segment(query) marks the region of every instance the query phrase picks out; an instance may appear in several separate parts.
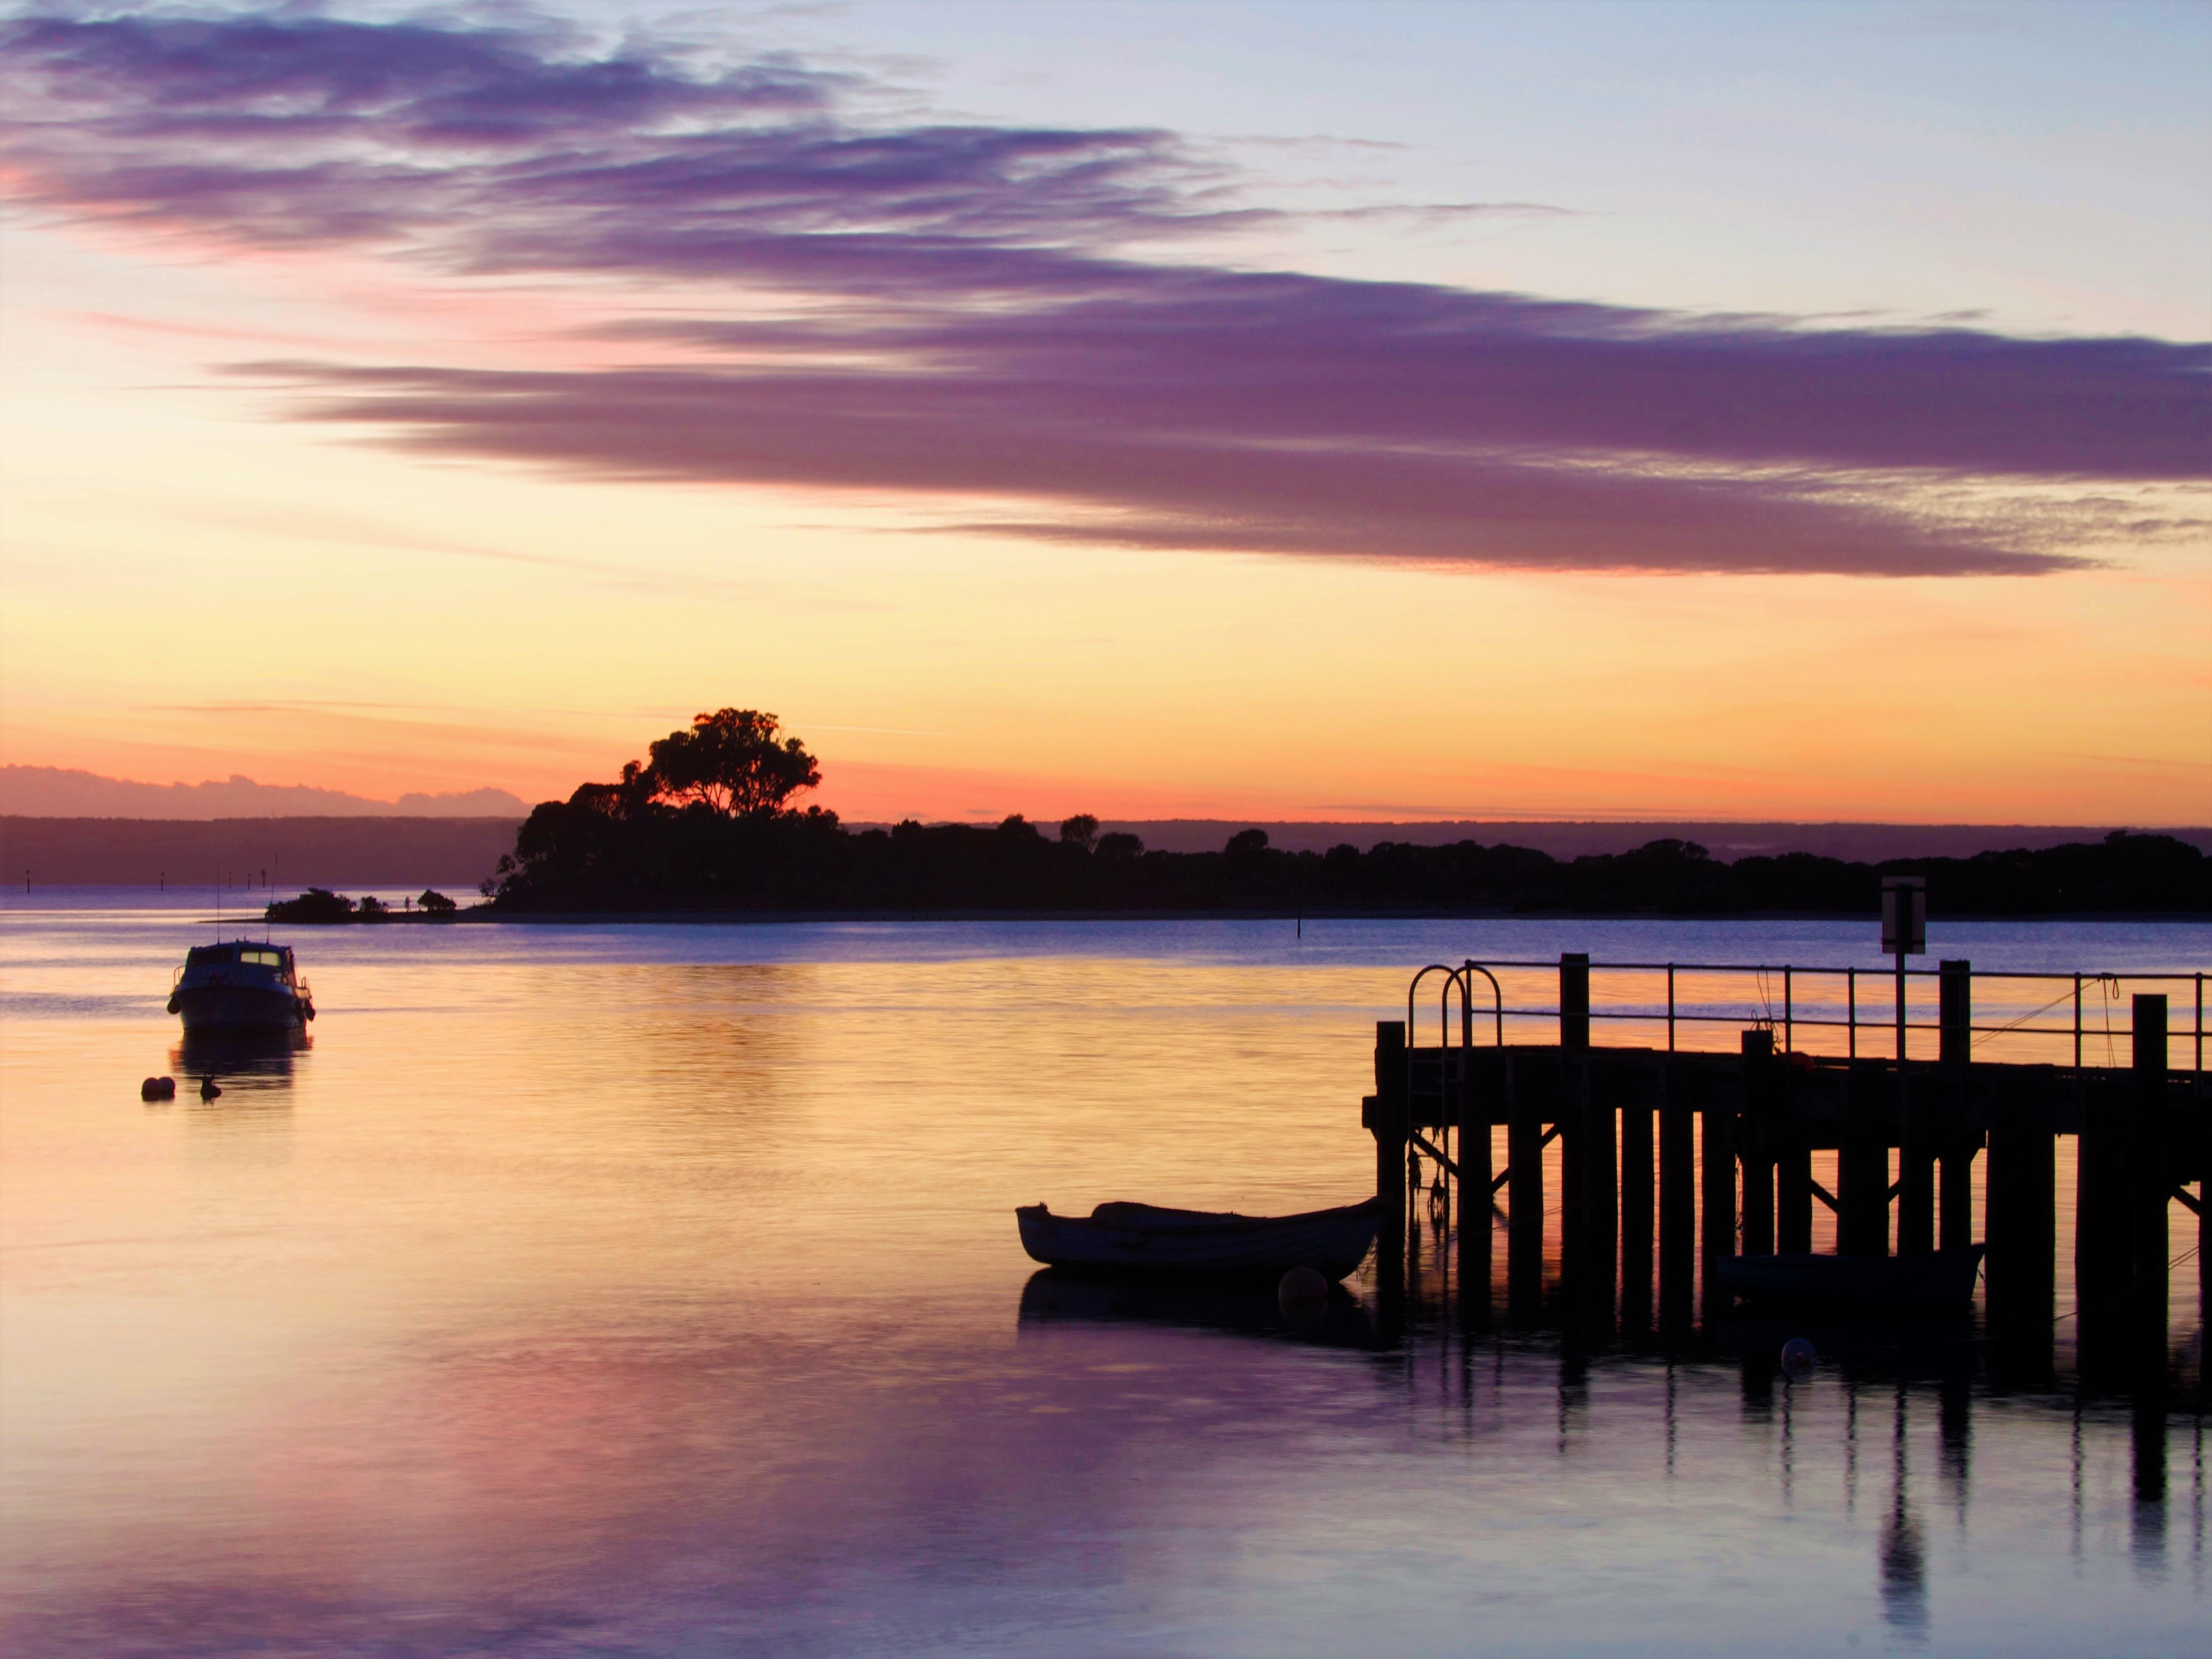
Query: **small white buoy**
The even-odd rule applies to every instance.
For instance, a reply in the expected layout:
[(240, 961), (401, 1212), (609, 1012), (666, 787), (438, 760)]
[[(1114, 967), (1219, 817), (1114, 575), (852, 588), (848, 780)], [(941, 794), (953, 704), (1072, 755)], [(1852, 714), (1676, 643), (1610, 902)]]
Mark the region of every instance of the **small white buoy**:
[(1808, 1339), (1795, 1336), (1784, 1343), (1781, 1351), (1781, 1367), (1786, 1377), (1792, 1382), (1806, 1381), (1813, 1375), (1817, 1360), (1817, 1353), (1814, 1345)]
[(1310, 1266), (1301, 1266), (1291, 1268), (1281, 1277), (1278, 1289), (1278, 1305), (1287, 1316), (1297, 1319), (1310, 1317), (1319, 1313), (1328, 1300), (1329, 1285), (1322, 1274)]
[(173, 1077), (166, 1076), (148, 1077), (142, 1082), (141, 1100), (149, 1102), (173, 1099), (177, 1089)]

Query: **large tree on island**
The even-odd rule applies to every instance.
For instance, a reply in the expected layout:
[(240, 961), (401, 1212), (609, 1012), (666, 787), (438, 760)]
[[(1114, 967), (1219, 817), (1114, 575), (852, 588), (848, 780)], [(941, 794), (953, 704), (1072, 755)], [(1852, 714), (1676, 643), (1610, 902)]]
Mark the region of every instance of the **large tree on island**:
[(793, 794), (820, 784), (819, 765), (795, 737), (779, 742), (780, 720), (772, 714), (727, 708), (697, 714), (690, 731), (678, 730), (650, 744), (649, 774), (665, 796), (678, 801), (703, 803), (727, 816), (740, 817), (774, 813)]

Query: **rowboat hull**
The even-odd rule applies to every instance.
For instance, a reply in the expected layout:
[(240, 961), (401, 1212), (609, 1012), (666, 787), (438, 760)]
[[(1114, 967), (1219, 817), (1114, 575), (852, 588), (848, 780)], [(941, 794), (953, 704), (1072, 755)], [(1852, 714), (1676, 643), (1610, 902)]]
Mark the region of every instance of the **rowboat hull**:
[(1928, 1308), (1966, 1306), (1971, 1303), (1984, 1249), (1973, 1246), (1893, 1257), (1872, 1257), (1807, 1255), (1736, 1256), (1716, 1263), (1716, 1276), (1721, 1289), (1746, 1300), (1805, 1300), (1866, 1305), (1883, 1304)]
[(1054, 1217), (1044, 1205), (1020, 1207), (1016, 1212), (1024, 1249), (1032, 1259), (1050, 1267), (1079, 1272), (1180, 1279), (1255, 1279), (1278, 1277), (1294, 1267), (1310, 1267), (1333, 1283), (1357, 1269), (1373, 1244), (1382, 1207), (1372, 1199), (1359, 1205), (1286, 1217), (1263, 1218), (1161, 1209), (1135, 1204), (1102, 1204), (1089, 1218)]

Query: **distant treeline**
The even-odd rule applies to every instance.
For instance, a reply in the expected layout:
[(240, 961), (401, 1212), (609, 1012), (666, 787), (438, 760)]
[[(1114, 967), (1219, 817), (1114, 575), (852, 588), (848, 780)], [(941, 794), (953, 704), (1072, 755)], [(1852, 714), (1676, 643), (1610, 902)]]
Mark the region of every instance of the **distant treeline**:
[(2192, 844), (2163, 835), (2116, 832), (2101, 841), (1977, 855), (1855, 863), (1803, 853), (1719, 862), (1692, 842), (1662, 839), (1627, 853), (1561, 860), (1510, 845), (1381, 843), (1364, 852), (1347, 843), (1324, 853), (1279, 851), (1255, 829), (1234, 836), (1219, 853), (1148, 852), (1133, 835), (1097, 835), (1094, 819), (1072, 818), (1053, 836), (1017, 816), (994, 828), (909, 823), (852, 833), (820, 810), (729, 816), (702, 804), (676, 806), (593, 785), (570, 799), (536, 807), (488, 890), (495, 914), (573, 912), (893, 912), (1006, 911), (1413, 915), (1480, 912), (1682, 915), (1875, 912), (1885, 874), (1924, 876), (1936, 915), (2026, 916), (2078, 913), (2212, 913), (2212, 860)]

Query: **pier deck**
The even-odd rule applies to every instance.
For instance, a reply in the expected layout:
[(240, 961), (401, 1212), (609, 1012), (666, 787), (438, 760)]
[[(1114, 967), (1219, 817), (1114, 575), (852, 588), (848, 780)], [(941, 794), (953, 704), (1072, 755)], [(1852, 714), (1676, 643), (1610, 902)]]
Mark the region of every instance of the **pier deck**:
[[(2172, 1030), (2169, 994), (2136, 993), (2118, 1032), (2085, 1031), (2083, 987), (2112, 985), (2114, 975), (2000, 976), (2056, 981), (2059, 994), (2031, 1014), (2072, 1002), (2057, 1022), (1974, 1025), (1975, 974), (1965, 962), (1911, 975), (1936, 981), (1936, 1055), (1903, 1059), (1916, 1032), (1906, 975), (1897, 975), (1887, 1019), (1861, 1020), (1858, 987), (1893, 978), (1861, 970), (1595, 964), (1572, 954), (1544, 969), (1559, 975), (1556, 1006), (1510, 1006), (1495, 969), (1528, 986), (1533, 963), (1424, 969), (1408, 992), (1408, 1020), (1376, 1025), (1374, 1093), (1363, 1102), (1362, 1123), (1375, 1136), (1377, 1194), (1388, 1208), (1379, 1278), (1389, 1298), (1421, 1241), (1413, 1216), (1425, 1177), (1432, 1215), (1458, 1214), (1456, 1278), (1463, 1313), (1478, 1322), (1492, 1317), (1493, 1251), (1503, 1232), (1506, 1317), (1525, 1319), (1547, 1304), (1583, 1331), (1680, 1333), (1727, 1316), (1713, 1269), (1729, 1256), (1810, 1252), (1815, 1206), (1831, 1212), (1837, 1253), (1875, 1256), (1985, 1244), (1985, 1324), (2017, 1367), (2047, 1370), (2057, 1318), (2060, 1141), (2073, 1139), (2074, 1299), (2082, 1359), (2125, 1370), (2165, 1362), (2175, 1214), (2202, 1257), (2212, 1111), (2203, 1071), (2203, 975), (2143, 975), (2181, 992), (2181, 1030)], [(1673, 1042), (1686, 1022), (1728, 1018), (1676, 1003), (1677, 979), (1745, 973), (1784, 988), (1782, 1009), (1741, 1028), (1734, 1052), (1590, 1043), (1592, 1018), (1635, 1020)], [(1629, 1007), (1591, 1006), (1591, 973), (1651, 976), (1663, 967), (1668, 996)], [(1818, 973), (1844, 980), (1844, 1003), (1797, 1011), (1795, 984)], [(1430, 1045), (1407, 1042), (1425, 982), (1437, 990)], [(2014, 1049), (2040, 1040), (2060, 1060), (1976, 1058), (1993, 1039)], [(1556, 1283), (1547, 1285), (1547, 1206), (1558, 1208)], [(2085, 1036), (2126, 1056), (2127, 1064), (2083, 1065)], [(1792, 1052), (1800, 1036), (1844, 1048), (1841, 1054)]]

